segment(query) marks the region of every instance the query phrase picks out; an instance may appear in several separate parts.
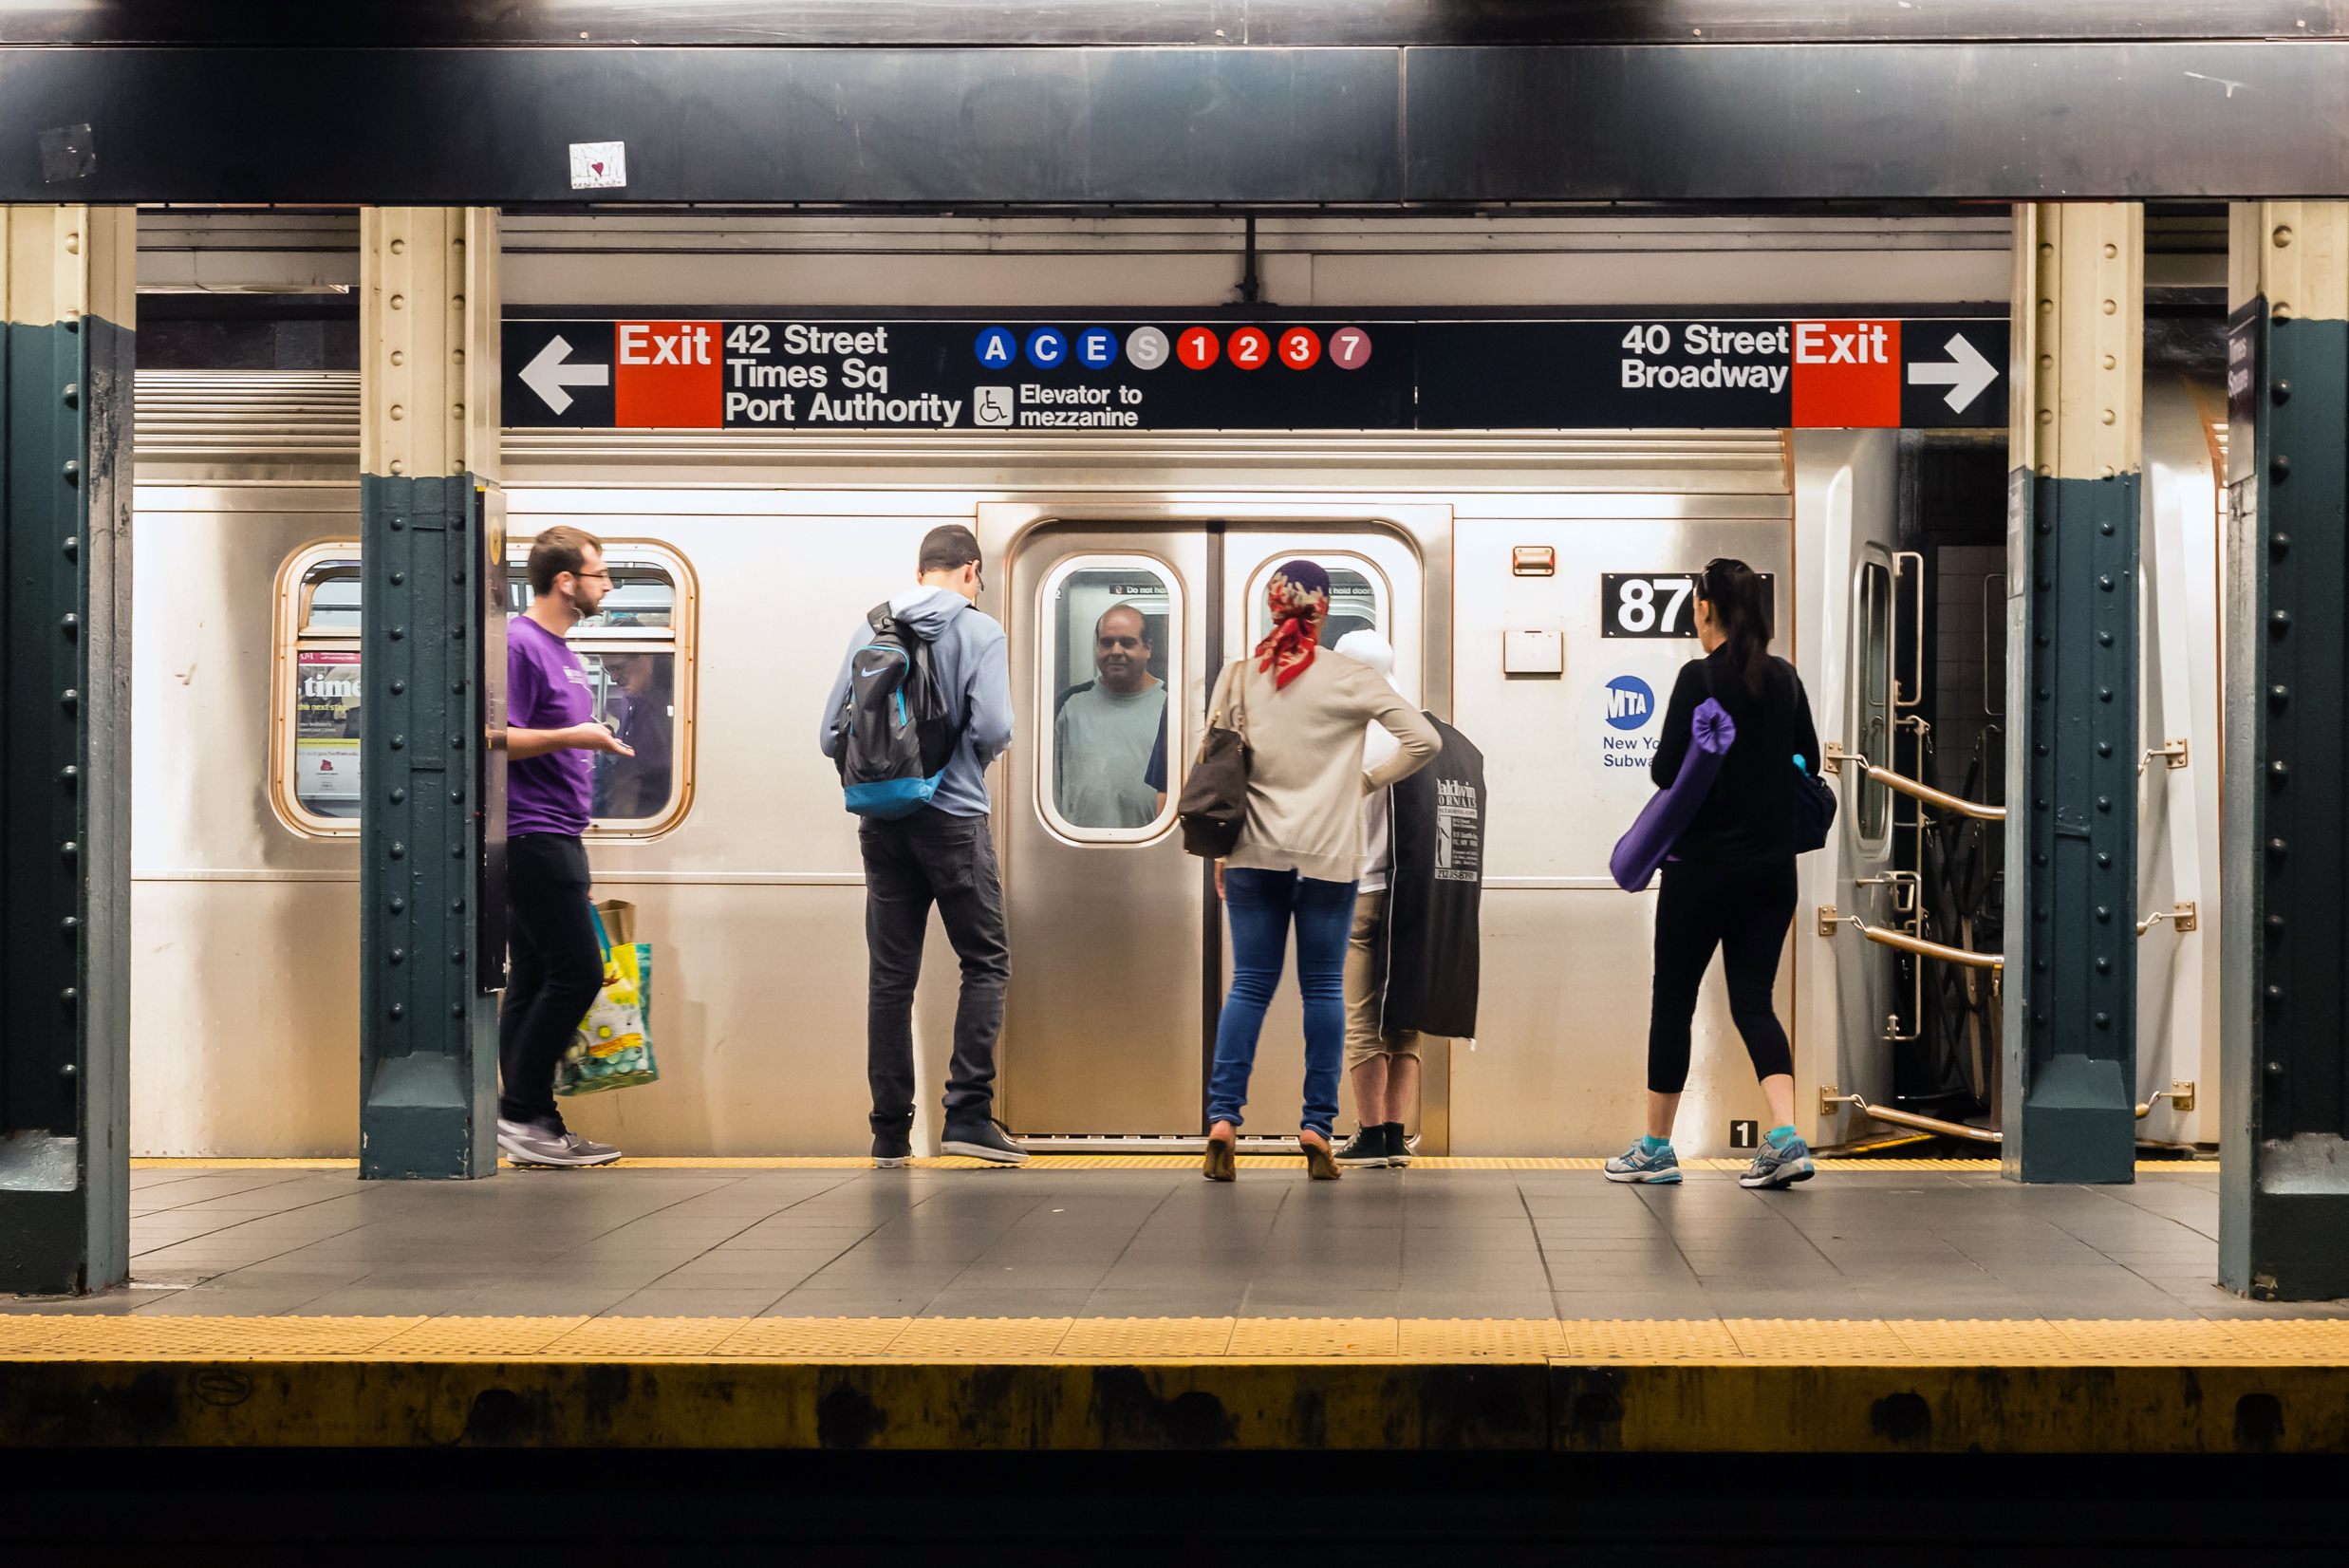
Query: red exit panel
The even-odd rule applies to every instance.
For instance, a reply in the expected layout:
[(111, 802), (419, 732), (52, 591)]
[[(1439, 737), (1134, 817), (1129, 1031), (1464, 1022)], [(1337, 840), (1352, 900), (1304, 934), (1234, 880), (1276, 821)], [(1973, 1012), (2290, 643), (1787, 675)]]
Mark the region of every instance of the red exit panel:
[(1797, 428), (1896, 428), (1901, 422), (1900, 322), (1892, 321), (1799, 321), (1793, 324), (1792, 420)]
[(615, 425), (625, 428), (718, 428), (722, 422), (722, 353), (718, 322), (625, 322), (615, 323)]

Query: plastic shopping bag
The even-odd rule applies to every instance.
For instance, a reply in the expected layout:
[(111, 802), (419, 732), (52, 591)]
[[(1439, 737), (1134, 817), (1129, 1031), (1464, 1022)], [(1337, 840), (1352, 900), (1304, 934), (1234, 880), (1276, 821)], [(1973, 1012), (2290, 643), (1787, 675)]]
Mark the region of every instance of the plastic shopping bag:
[(632, 942), (634, 906), (619, 900), (595, 905), (593, 911), (604, 960), (603, 987), (556, 1069), (553, 1092), (561, 1095), (578, 1095), (654, 1082), (660, 1077), (649, 1029), (651, 944)]

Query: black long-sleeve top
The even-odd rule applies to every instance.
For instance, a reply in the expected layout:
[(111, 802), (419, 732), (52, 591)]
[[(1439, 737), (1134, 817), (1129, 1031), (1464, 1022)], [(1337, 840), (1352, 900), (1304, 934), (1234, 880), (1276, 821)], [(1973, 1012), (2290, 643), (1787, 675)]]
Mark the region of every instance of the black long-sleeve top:
[(1708, 696), (1720, 703), (1735, 726), (1736, 736), (1704, 804), (1672, 849), (1672, 856), (1683, 861), (1788, 863), (1797, 858), (1793, 790), (1799, 754), (1802, 772), (1817, 775), (1821, 756), (1807, 695), (1794, 667), (1781, 658), (1768, 659), (1762, 697), (1753, 696), (1724, 644), (1709, 656), (1685, 663), (1674, 684), (1650, 768), (1651, 779), (1661, 789), (1674, 781), (1689, 750), (1694, 711)]

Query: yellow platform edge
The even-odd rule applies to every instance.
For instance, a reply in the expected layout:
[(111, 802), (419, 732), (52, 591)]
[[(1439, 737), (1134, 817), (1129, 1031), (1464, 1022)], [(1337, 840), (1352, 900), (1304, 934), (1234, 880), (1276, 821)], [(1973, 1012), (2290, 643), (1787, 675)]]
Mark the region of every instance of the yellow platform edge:
[[(626, 1157), (598, 1169), (871, 1169), (869, 1158), (851, 1156), (681, 1156), (678, 1157)], [(310, 1157), (144, 1156), (131, 1159), (132, 1169), (271, 1169), (331, 1170), (357, 1169), (356, 1158)], [(1606, 1162), (1600, 1157), (1475, 1156), (1417, 1158), (1409, 1168), (1415, 1171), (1486, 1170), (1599, 1170)], [(1198, 1155), (1169, 1154), (1036, 1154), (1026, 1169), (1177, 1169), (1198, 1166)], [(1826, 1156), (1816, 1162), (1821, 1170), (1903, 1172), (1934, 1171), (1994, 1173), (2000, 1168), (1996, 1159), (1840, 1159)], [(2210, 1160), (2148, 1160), (2134, 1163), (2136, 1173), (2216, 1172), (2219, 1164)], [(912, 1167), (934, 1169), (1001, 1169), (988, 1162), (958, 1156), (914, 1158)], [(1692, 1158), (1680, 1162), (1687, 1170), (1743, 1171), (1748, 1163), (1743, 1159)], [(1238, 1157), (1240, 1168), (1296, 1168), (1297, 1156), (1250, 1154)]]
[(2340, 1452), (2349, 1440), (2349, 1334), (2340, 1323), (1778, 1322), (1596, 1323), (1280, 1319), (1059, 1320), (46, 1318), (0, 1318), (0, 1447), (438, 1447), (1101, 1450), (1109, 1448), (2090, 1453)]

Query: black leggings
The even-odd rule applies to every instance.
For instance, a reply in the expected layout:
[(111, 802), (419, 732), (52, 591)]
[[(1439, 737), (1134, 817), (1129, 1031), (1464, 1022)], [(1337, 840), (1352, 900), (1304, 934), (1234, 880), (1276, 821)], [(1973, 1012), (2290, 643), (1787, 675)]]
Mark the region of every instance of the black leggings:
[(1690, 1064), (1691, 1022), (1702, 980), (1717, 944), (1722, 948), (1732, 1017), (1760, 1077), (1793, 1073), (1791, 1049), (1772, 1006), (1775, 976), (1798, 898), (1795, 864), (1674, 862), (1664, 865), (1656, 913), (1648, 1087), (1657, 1093), (1681, 1093)]

